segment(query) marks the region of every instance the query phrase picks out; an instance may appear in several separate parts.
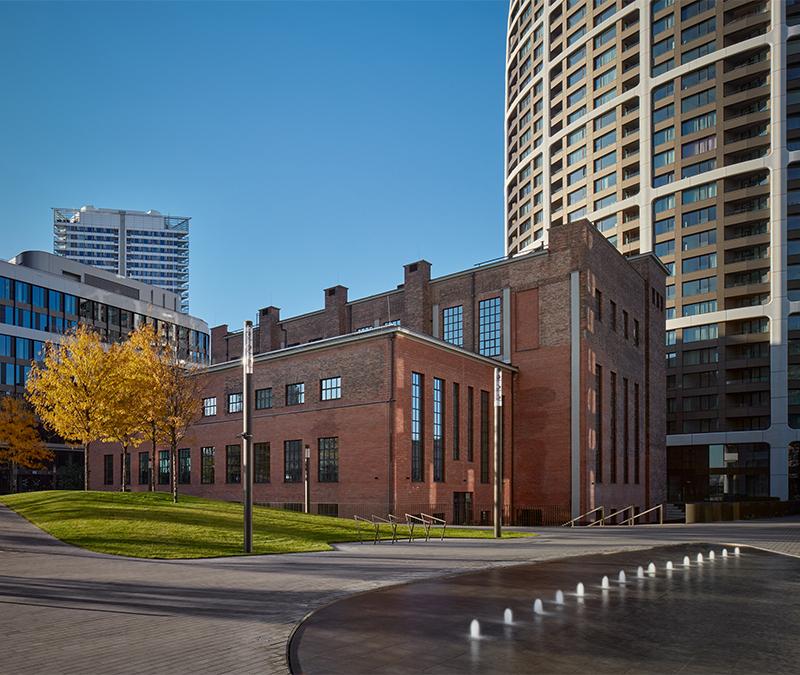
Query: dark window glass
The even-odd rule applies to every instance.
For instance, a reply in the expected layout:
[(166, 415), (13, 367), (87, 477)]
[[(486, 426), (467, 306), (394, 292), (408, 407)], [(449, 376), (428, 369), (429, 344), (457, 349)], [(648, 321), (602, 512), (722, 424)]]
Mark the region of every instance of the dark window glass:
[(318, 439), (318, 478), (319, 482), (337, 482), (339, 474), (339, 450), (337, 437), (331, 437)]
[(240, 445), (226, 445), (226, 483), (232, 483), (236, 484), (241, 483), (241, 449)]
[(489, 392), (481, 390), (480, 395), (480, 483), (489, 483)]
[(596, 372), (595, 384), (596, 388), (596, 408), (595, 412), (596, 426), (596, 440), (595, 479), (597, 483), (602, 483), (603, 479), (603, 397), (602, 366), (596, 364), (595, 368)]
[(254, 443), (254, 483), (270, 483), (270, 443)]
[(640, 458), (639, 454), (640, 450), (640, 412), (639, 389), (639, 384), (635, 382), (634, 387), (634, 482), (639, 485), (640, 481)]
[(265, 388), (263, 389), (259, 389), (255, 391), (255, 409), (265, 409), (272, 408), (272, 388)]
[(300, 482), (302, 478), (302, 440), (288, 440), (284, 442), (284, 482), (290, 483), (293, 482)]
[(304, 403), (304, 383), (295, 383), (286, 385), (286, 405), (296, 405)]
[(479, 354), (486, 356), (499, 356), (501, 352), (501, 311), (500, 298), (493, 298), (484, 300), (479, 303)]
[(0, 300), (12, 300), (12, 280), (4, 277), (0, 277)]
[(31, 288), (30, 284), (20, 281), (16, 281), (14, 285), (15, 287), (15, 298), (16, 302), (30, 304)]
[(148, 485), (150, 480), (150, 457), (149, 452), (138, 452), (139, 460), (139, 485)]
[(453, 460), (460, 460), (460, 387), (459, 383), (453, 383), (452, 415), (453, 421), (453, 437), (452, 444)]
[(460, 347), (463, 346), (463, 306), (460, 305), (455, 307), (445, 308), (443, 312), (443, 340)]
[(113, 477), (113, 454), (105, 454), (104, 457), (104, 485), (113, 485), (114, 480)]
[(445, 456), (444, 445), (445, 441), (444, 428), (445, 407), (444, 392), (444, 381), (439, 378), (434, 378), (433, 387), (433, 480), (437, 482), (444, 482), (444, 470)]
[(610, 469), (610, 483), (617, 483), (617, 391), (616, 393), (617, 374), (611, 371), (610, 376)]
[(411, 479), (418, 482), (424, 480), (424, 375), (412, 371), (412, 400), (411, 433), (412, 442), (411, 463)]
[(471, 462), (474, 461), (474, 388), (468, 385), (467, 394), (467, 461)]
[(320, 380), (320, 399), (324, 401), (327, 400), (332, 400), (341, 398), (341, 377), (337, 376), (335, 377), (327, 378)]
[(158, 456), (158, 483), (162, 485), (169, 484), (170, 480), (170, 454), (169, 450), (160, 450)]
[(206, 484), (213, 484), (215, 481), (215, 466), (214, 459), (215, 451), (214, 447), (203, 447), (201, 450), (201, 483)]
[(188, 448), (183, 448), (178, 450), (178, 458), (179, 462), (178, 471), (178, 482), (182, 484), (191, 484), (191, 450)]

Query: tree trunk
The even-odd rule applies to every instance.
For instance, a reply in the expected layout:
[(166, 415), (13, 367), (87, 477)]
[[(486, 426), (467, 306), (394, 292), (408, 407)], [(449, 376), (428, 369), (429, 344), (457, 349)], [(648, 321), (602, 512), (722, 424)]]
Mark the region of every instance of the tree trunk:
[(121, 455), (122, 459), (121, 470), (121, 492), (126, 492), (126, 485), (129, 479), (127, 474), (127, 470), (126, 461), (128, 453), (127, 446), (123, 446), (123, 449)]
[(149, 488), (152, 493), (156, 490), (155, 486), (156, 478), (155, 480), (156, 466), (156, 447), (157, 443), (156, 434), (156, 428), (154, 423), (152, 426), (152, 434), (151, 438), (152, 442), (152, 456), (150, 464), (150, 469)]
[(16, 463), (12, 461), (10, 464), (10, 489), (12, 493), (18, 493), (19, 489), (18, 482), (18, 467)]
[(90, 445), (87, 441), (84, 445), (84, 490), (87, 491), (90, 489), (90, 485), (89, 452), (89, 445)]
[(171, 473), (172, 483), (172, 489), (173, 503), (178, 503), (178, 486), (177, 463), (177, 449), (175, 443), (171, 448), (171, 459), (172, 469)]

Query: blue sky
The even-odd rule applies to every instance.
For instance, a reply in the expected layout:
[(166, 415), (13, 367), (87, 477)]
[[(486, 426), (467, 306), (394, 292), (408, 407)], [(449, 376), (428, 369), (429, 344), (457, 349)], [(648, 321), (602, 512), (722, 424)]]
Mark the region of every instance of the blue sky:
[(214, 325), (226, 322), (236, 328), (260, 308), (274, 303), (287, 316), (321, 308), (324, 286), (347, 285), (353, 298), (389, 289), (402, 281), (402, 264), (425, 257), (439, 276), (502, 255), (502, 139), (505, 2), (424, 2), (145, 3), (0, 3), (0, 198), (4, 211), (0, 224), (0, 256), (7, 258), (24, 249), (52, 250), (50, 207), (83, 205), (144, 210), (191, 216), (191, 311)]

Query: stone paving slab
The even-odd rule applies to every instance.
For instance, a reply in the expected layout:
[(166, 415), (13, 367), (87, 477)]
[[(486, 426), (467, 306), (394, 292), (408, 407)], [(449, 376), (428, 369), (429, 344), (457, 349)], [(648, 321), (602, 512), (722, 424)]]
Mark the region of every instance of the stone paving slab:
[(800, 556), (800, 519), (706, 525), (621, 528), (542, 529), (538, 537), (497, 541), (487, 540), (339, 545), (331, 552), (179, 561), (140, 560), (92, 553), (60, 543), (6, 508), (0, 506), (0, 635), (7, 637), (0, 659), (0, 673), (139, 673), (146, 670), (164, 673), (286, 673), (286, 641), (297, 624), (312, 610), (352, 594), (401, 583), (481, 569), (593, 553), (605, 553), (701, 540), (753, 546)]

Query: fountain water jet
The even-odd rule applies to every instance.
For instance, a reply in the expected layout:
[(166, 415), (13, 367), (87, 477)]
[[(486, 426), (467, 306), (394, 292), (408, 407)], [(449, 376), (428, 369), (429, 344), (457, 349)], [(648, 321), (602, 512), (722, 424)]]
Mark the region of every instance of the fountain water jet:
[(673, 565), (672, 561), (668, 561), (666, 564), (666, 568), (668, 571), (672, 571), (673, 569)]
[(728, 556), (728, 552), (726, 548), (723, 548), (722, 551), (722, 556), (723, 558), (727, 558)]
[(715, 561), (715, 552), (712, 550), (711, 550), (708, 555), (709, 560), (713, 561), (714, 559)]
[(545, 614), (544, 613), (543, 608), (543, 604), (541, 600), (542, 599), (537, 598), (534, 602), (533, 608), (534, 614), (541, 615)]
[(652, 576), (656, 574), (656, 569), (655, 565), (653, 562), (649, 563), (647, 571), (648, 575)]
[(704, 560), (703, 557), (702, 553), (698, 553), (697, 556), (696, 560), (698, 564), (702, 564)]
[(642, 566), (639, 566), (637, 569), (637, 578), (639, 579), (643, 579), (644, 577), (644, 570)]
[(619, 573), (618, 578), (619, 583), (622, 584), (626, 583), (626, 575), (625, 573), (622, 569)]
[(555, 595), (555, 603), (559, 605), (563, 605), (564, 603), (564, 596), (563, 591), (559, 590), (558, 589)]
[(607, 590), (610, 588), (609, 580), (608, 576), (603, 576), (601, 584), (602, 588), (602, 589)]
[(580, 582), (577, 584), (576, 591), (576, 595), (579, 597), (583, 597), (585, 593), (584, 583)]
[(470, 624), (470, 638), (475, 639), (480, 639), (480, 625), (477, 619), (473, 619)]
[(506, 608), (504, 612), (504, 623), (508, 625), (513, 624), (513, 614), (511, 609), (510, 608)]
[(739, 547), (735, 547), (734, 550), (734, 556), (738, 556), (740, 555), (740, 551)]
[(685, 567), (689, 567), (691, 563), (690, 564), (690, 560), (689, 556), (684, 556), (683, 561), (683, 566)]

